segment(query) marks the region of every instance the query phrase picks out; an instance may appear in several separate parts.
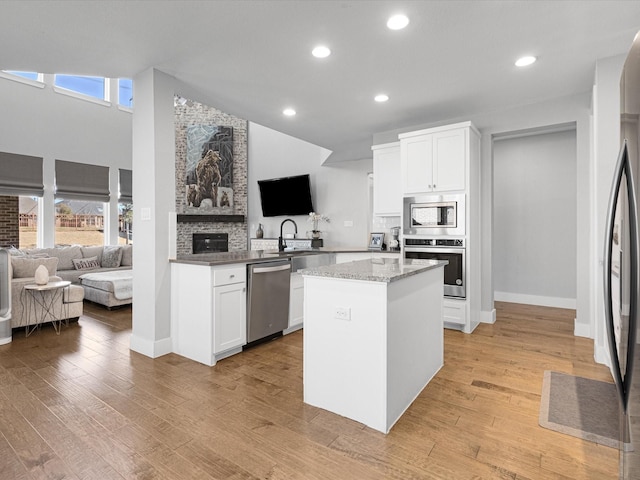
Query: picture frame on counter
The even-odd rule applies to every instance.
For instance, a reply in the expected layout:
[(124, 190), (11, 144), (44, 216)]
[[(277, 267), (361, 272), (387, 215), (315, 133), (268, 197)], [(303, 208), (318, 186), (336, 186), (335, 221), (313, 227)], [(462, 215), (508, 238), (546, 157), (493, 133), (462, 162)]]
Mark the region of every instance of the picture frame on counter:
[(381, 250), (383, 249), (384, 241), (384, 233), (370, 233), (370, 237), (368, 247), (369, 250)]

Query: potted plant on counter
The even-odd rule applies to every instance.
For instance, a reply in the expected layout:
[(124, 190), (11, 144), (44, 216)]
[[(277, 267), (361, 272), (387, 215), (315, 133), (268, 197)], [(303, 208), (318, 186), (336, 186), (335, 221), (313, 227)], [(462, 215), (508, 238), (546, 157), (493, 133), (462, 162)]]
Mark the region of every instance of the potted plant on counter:
[[(322, 221), (329, 223), (330, 221), (329, 217), (315, 212), (310, 212), (309, 215), (308, 220), (311, 224), (312, 222), (311, 238), (317, 239), (321, 237), (322, 232), (319, 229), (319, 223)], [(310, 232), (307, 232), (308, 237)]]

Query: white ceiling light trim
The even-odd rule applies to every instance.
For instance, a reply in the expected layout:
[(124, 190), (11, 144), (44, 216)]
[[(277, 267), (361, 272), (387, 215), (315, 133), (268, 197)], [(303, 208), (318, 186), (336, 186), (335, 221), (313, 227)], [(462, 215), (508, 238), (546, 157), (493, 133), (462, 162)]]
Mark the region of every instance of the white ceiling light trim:
[(533, 56), (523, 56), (518, 59), (515, 63), (516, 66), (521, 67), (528, 66), (536, 62), (537, 61), (537, 57)]
[(331, 50), (327, 47), (323, 45), (320, 45), (315, 47), (312, 51), (312, 55), (317, 58), (325, 58), (331, 55)]
[(295, 109), (291, 108), (285, 108), (282, 113), (286, 116), (295, 116), (297, 112), (296, 111)]
[(385, 102), (389, 100), (389, 96), (385, 94), (379, 94), (375, 96), (374, 99), (376, 102), (381, 103)]
[(401, 14), (397, 14), (390, 17), (387, 22), (387, 27), (392, 30), (400, 30), (406, 27), (409, 23), (409, 18), (405, 15)]

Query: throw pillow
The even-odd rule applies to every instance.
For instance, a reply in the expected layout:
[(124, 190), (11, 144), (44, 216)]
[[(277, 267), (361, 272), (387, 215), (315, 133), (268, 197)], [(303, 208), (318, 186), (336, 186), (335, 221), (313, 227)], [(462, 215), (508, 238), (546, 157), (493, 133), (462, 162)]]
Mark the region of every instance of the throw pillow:
[(132, 245), (123, 245), (122, 247), (123, 255), (122, 253), (121, 265), (119, 266), (132, 266)]
[(96, 255), (95, 257), (91, 257), (79, 259), (73, 259), (72, 261), (75, 269), (78, 270), (100, 268), (101, 264)]
[(82, 257), (85, 258), (96, 257), (101, 264), (102, 259), (103, 249), (103, 244), (98, 246), (81, 246)]
[(12, 245), (11, 247), (7, 249), (8, 253), (13, 256), (18, 256), (22, 257), (25, 256), (25, 253), (19, 249)]
[(11, 257), (11, 261), (13, 272), (13, 278), (29, 278), (35, 276), (35, 272), (38, 266), (43, 265), (47, 268), (50, 276), (56, 275), (59, 260), (55, 257), (43, 258), (33, 258)]
[(120, 246), (104, 246), (101, 265), (106, 268), (115, 268), (119, 267), (121, 262), (122, 256), (122, 250)]

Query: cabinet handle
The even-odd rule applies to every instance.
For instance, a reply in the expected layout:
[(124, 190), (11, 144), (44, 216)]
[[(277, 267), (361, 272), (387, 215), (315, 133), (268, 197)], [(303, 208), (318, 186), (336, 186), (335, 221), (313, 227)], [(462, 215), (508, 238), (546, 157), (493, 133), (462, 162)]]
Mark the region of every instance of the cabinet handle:
[(243, 293), (246, 292), (246, 288), (244, 286), (242, 290)]
[(232, 279), (236, 276), (233, 274), (232, 274), (228, 276), (230, 277), (228, 278)]

